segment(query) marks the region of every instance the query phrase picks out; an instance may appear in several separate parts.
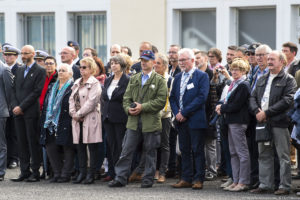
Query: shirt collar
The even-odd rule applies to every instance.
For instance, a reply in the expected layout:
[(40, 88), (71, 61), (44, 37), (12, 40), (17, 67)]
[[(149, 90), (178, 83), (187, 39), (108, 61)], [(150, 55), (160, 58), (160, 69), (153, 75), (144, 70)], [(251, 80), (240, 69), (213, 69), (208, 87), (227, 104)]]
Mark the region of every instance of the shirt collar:
[(268, 67), (266, 67), (262, 72), (260, 68), (258, 68), (258, 73), (263, 73), (263, 74), (269, 71)]
[(35, 61), (29, 66), (26, 65), (26, 68), (27, 66), (30, 70), (31, 68), (35, 63)]
[(12, 67), (17, 63), (15, 62), (11, 65), (6, 64), (10, 67), (10, 69), (14, 68)]
[(78, 57), (74, 59), (71, 65), (72, 66), (78, 62), (79, 61), (79, 57)]
[(182, 73), (184, 74), (188, 74), (190, 77), (192, 75), (196, 68), (197, 67), (193, 67), (192, 69), (187, 72)]
[[(150, 78), (152, 73), (152, 71), (151, 71), (147, 74), (148, 76), (148, 78)], [(142, 72), (142, 77), (146, 76), (147, 75)]]

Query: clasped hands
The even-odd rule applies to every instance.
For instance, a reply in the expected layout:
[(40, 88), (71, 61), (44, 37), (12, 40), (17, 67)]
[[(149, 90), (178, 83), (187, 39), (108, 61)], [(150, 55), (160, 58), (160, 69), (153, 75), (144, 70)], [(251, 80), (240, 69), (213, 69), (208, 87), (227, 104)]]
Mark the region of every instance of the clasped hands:
[(135, 108), (129, 108), (128, 112), (129, 112), (130, 115), (134, 115), (135, 116), (139, 115), (142, 110), (142, 105), (140, 103), (136, 102), (133, 102), (137, 105), (136, 106)]

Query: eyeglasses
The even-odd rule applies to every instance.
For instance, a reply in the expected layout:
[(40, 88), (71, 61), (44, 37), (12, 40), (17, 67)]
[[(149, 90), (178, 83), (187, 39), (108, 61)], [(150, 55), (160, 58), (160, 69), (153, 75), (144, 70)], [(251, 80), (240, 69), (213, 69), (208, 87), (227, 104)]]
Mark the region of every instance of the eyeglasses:
[(265, 57), (263, 56), (268, 55), (268, 53), (264, 53), (266, 54), (255, 54), (256, 57)]
[(79, 66), (80, 69), (86, 69), (88, 67), (86, 66)]
[(60, 52), (59, 55), (68, 55), (70, 53), (66, 52)]
[(113, 51), (110, 53), (114, 53), (119, 54), (121, 52), (119, 51)]
[(247, 52), (246, 55), (249, 56), (255, 56), (255, 53), (253, 52)]
[(53, 62), (45, 62), (46, 67), (47, 66), (56, 64)]
[(28, 55), (32, 53), (29, 52), (21, 52), (21, 55)]
[(183, 62), (185, 62), (191, 59), (189, 58), (187, 59), (179, 59), (178, 61), (182, 63)]
[(210, 55), (212, 56), (207, 56), (210, 58), (215, 58), (217, 56)]
[(63, 69), (59, 69), (58, 73), (59, 72), (67, 72), (67, 71)]
[(166, 53), (170, 54), (177, 54), (177, 52), (173, 51), (170, 51)]

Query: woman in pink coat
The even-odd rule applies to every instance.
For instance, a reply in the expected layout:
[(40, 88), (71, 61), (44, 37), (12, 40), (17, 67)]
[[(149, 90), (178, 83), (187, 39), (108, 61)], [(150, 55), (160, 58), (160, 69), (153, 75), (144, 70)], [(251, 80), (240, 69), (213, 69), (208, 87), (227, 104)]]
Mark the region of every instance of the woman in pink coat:
[[(80, 173), (77, 178), (73, 183), (80, 183), (83, 181), (84, 184), (90, 184), (94, 182), (94, 176), (97, 164), (99, 144), (102, 140), (101, 116), (100, 111), (100, 105), (101, 87), (99, 82), (93, 75), (97, 66), (95, 62), (92, 58), (86, 58), (80, 60), (80, 71), (82, 78), (77, 79), (74, 84), (72, 88), (72, 93), (69, 100), (70, 109), (70, 114), (72, 118), (72, 124), (73, 142), (77, 147), (79, 166)], [(87, 145), (90, 153), (90, 166), (89, 171), (87, 174)]]

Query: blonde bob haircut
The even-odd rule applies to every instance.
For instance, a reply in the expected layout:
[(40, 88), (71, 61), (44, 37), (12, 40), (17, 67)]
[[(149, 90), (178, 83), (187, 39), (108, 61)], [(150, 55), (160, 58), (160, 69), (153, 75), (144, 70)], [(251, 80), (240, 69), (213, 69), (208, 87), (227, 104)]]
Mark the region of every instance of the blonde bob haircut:
[(96, 73), (97, 65), (93, 58), (89, 57), (85, 57), (87, 58), (82, 58), (84, 59), (80, 60), (80, 66), (83, 66), (81, 65), (86, 64), (88, 68), (89, 67), (92, 71), (92, 75), (94, 75)]
[(238, 69), (245, 74), (247, 74), (250, 70), (250, 66), (247, 60), (245, 60), (241, 58), (235, 58), (232, 63), (230, 67), (230, 70), (234, 69)]

